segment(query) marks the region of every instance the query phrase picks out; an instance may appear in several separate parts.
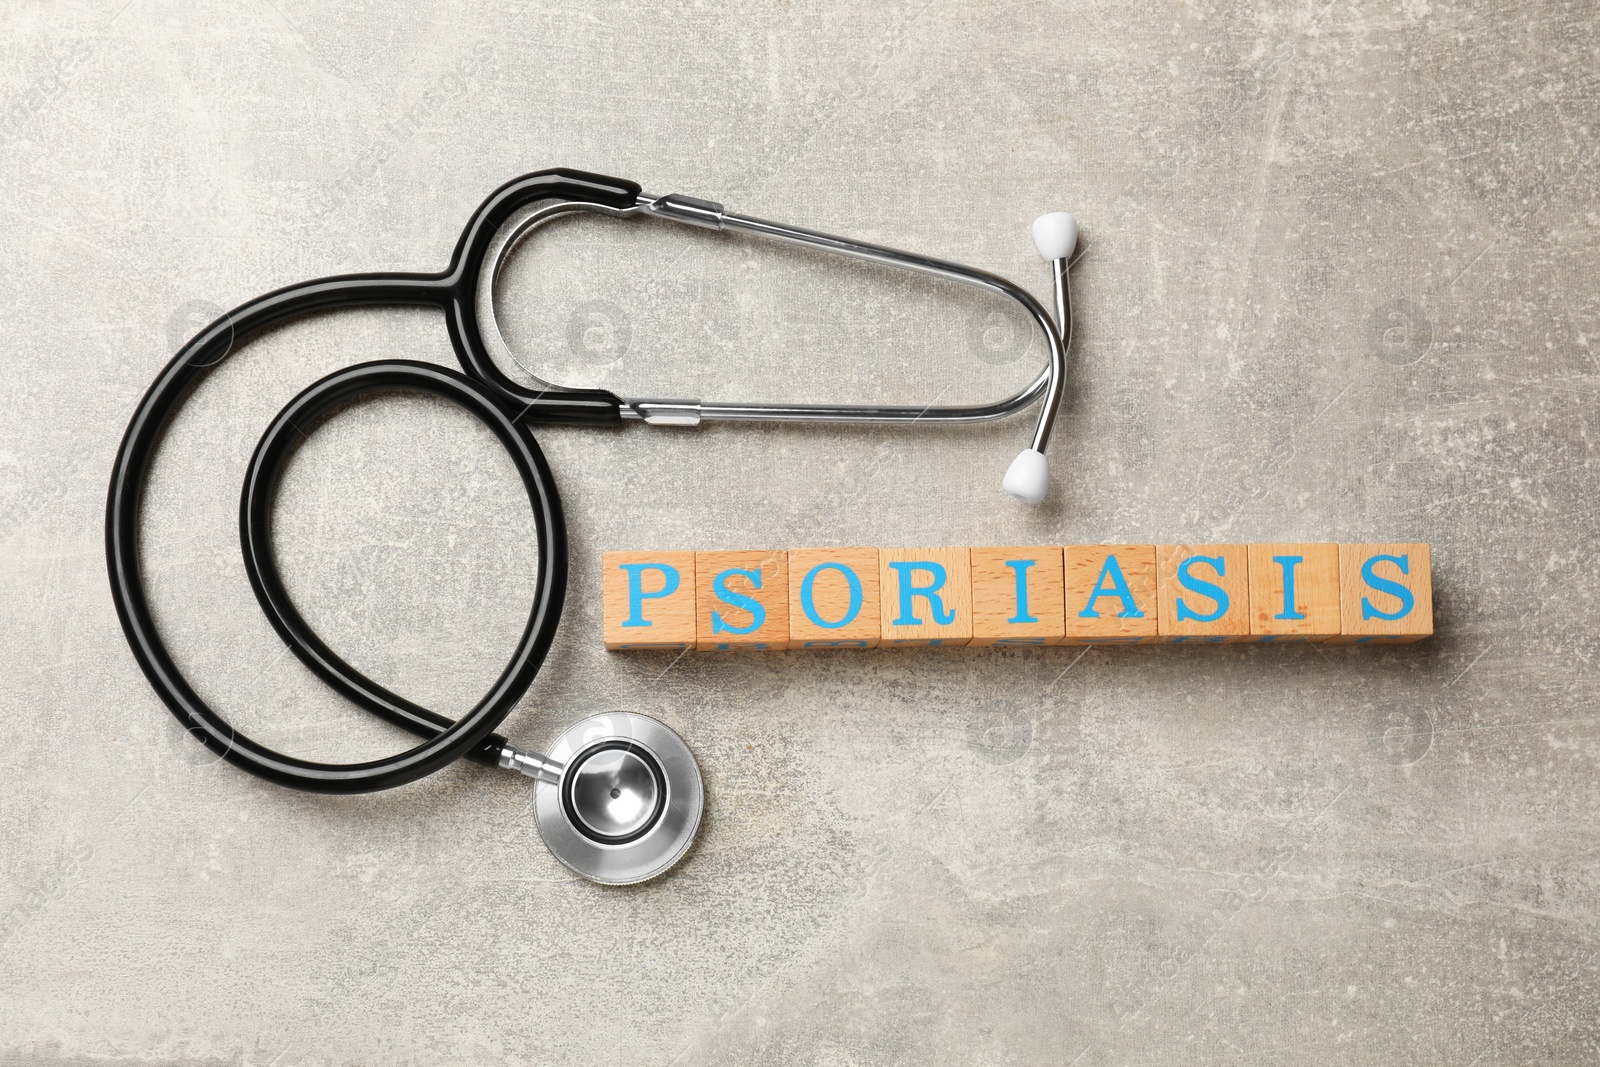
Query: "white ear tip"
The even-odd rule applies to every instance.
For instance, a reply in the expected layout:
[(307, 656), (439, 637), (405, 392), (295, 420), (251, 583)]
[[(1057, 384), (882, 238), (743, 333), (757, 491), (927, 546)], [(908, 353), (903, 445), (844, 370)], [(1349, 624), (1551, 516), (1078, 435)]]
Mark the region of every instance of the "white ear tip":
[(1069, 258), (1075, 247), (1078, 233), (1075, 217), (1069, 212), (1060, 211), (1042, 215), (1035, 220), (1032, 226), (1033, 237), (1038, 251), (1047, 262)]
[(1005, 491), (1014, 498), (1029, 504), (1036, 504), (1042, 501), (1048, 488), (1048, 462), (1046, 456), (1031, 447), (1019, 453), (1009, 466), (1002, 483)]

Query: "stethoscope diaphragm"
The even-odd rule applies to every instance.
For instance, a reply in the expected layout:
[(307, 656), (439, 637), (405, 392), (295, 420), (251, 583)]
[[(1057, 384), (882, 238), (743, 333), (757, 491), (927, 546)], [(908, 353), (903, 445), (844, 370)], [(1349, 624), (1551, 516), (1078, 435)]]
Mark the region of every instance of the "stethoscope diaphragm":
[(687, 745), (675, 732), (653, 718), (625, 711), (590, 717), (569, 727), (545, 753), (545, 760), (562, 768), (555, 781), (539, 778), (534, 801), (535, 822), (546, 845), (561, 862), (580, 875), (604, 884), (623, 885), (645, 881), (666, 872), (686, 853), (697, 832), (703, 810), (704, 792), (699, 768)]

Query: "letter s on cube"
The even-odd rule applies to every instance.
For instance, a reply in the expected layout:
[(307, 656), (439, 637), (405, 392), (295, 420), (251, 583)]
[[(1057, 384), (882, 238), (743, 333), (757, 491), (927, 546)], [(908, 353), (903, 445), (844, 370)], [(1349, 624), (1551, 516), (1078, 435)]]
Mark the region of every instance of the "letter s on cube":
[(724, 651), (785, 649), (789, 641), (788, 553), (782, 550), (695, 552), (696, 616), (696, 651)]
[(1338, 643), (1405, 643), (1419, 640), (1433, 633), (1430, 545), (1413, 543), (1409, 544), (1339, 544), (1342, 634), (1334, 640)]
[(1217, 544), (1209, 545), (1156, 545), (1160, 639), (1174, 642), (1191, 641), (1237, 642), (1251, 640), (1248, 549), (1244, 544)]
[(604, 644), (608, 650), (637, 649), (685, 649), (695, 644), (695, 553), (691, 551), (644, 552), (630, 551), (602, 553), (602, 595)]

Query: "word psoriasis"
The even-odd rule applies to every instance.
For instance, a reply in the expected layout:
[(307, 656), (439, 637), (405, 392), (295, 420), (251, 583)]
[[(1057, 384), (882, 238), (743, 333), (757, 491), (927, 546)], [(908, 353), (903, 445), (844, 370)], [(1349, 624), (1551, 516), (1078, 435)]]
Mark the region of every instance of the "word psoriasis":
[(1072, 645), (1178, 642), (1411, 642), (1432, 634), (1431, 558), (1428, 544), (1310, 544), (1124, 545), (908, 549), (849, 548), (696, 552), (608, 552), (603, 554), (604, 639), (607, 649), (696, 649), (701, 651), (916, 646)]

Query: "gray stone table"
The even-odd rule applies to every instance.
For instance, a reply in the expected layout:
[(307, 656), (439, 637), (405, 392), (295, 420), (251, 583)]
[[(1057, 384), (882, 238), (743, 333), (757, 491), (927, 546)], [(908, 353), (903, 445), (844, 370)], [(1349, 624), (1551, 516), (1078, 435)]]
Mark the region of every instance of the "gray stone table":
[[(1596, 717), (1600, 421), (1596, 9), (1589, 3), (1179, 3), (690, 5), (23, 2), (0, 14), (0, 339), (0, 1064), (1451, 1064), (1592, 1063), (1600, 1052), (1600, 724)], [(540, 847), (525, 779), (463, 765), (387, 794), (336, 799), (284, 791), (215, 760), (166, 714), (128, 652), (109, 598), (101, 531), (109, 466), (133, 404), (182, 340), (222, 310), (279, 285), (338, 271), (438, 269), (478, 200), (509, 176), (555, 164), (613, 173), (763, 215), (971, 262), (1049, 293), (1026, 229), (1036, 213), (1070, 207), (1083, 222), (1078, 338), (1047, 504), (1012, 506), (997, 486), (1029, 420), (966, 431), (789, 429), (538, 431), (568, 501), (574, 576), (557, 647), (506, 733), (535, 747), (584, 714), (620, 707), (660, 716), (696, 746), (710, 798), (702, 839), (675, 874), (640, 888), (607, 891), (574, 878)], [(606, 548), (1315, 540), (1431, 542), (1439, 634), (1408, 648), (1206, 647), (729, 655), (608, 654), (600, 647), (599, 556)], [(592, 220), (562, 224), (516, 255), (501, 290), (509, 340), (545, 376), (648, 394), (912, 403), (998, 397), (1030, 378), (1042, 352), (995, 304), (919, 281), (711, 233)], [(534, 576), (533, 533), (510, 467), (487, 432), (446, 404), (393, 396), (341, 409), (297, 454), (283, 484), (275, 533), (290, 589), (327, 642), (400, 693), (458, 715), (491, 683), (516, 638)], [(239, 349), (196, 392), (164, 440), (143, 515), (152, 599), (182, 666), (243, 731), (311, 758), (364, 759), (409, 743), (328, 693), (281, 645), (249, 593), (235, 527), (242, 468), (272, 413), (322, 373), (369, 358), (452, 359), (437, 313), (372, 310), (294, 322)]]

